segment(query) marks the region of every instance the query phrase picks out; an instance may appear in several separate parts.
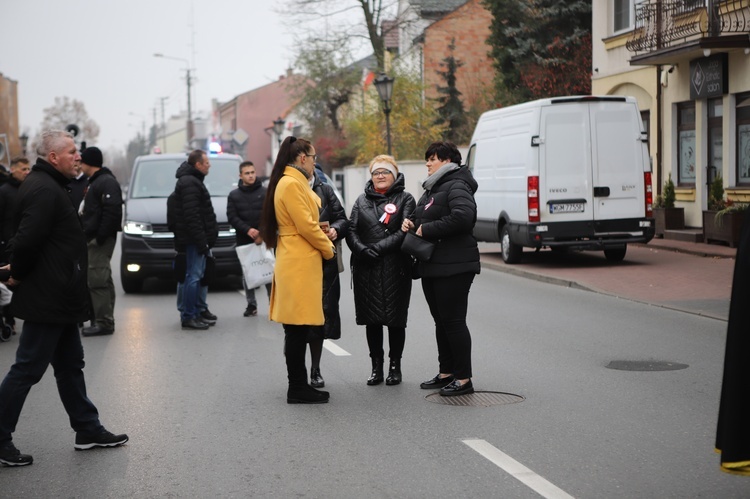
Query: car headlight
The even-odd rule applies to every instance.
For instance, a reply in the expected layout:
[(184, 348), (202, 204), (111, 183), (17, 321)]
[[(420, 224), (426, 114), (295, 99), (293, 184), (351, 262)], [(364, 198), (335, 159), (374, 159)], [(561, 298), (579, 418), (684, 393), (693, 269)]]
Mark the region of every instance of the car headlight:
[(151, 224), (147, 222), (126, 221), (124, 226), (123, 231), (128, 234), (141, 235), (153, 235), (153, 229)]

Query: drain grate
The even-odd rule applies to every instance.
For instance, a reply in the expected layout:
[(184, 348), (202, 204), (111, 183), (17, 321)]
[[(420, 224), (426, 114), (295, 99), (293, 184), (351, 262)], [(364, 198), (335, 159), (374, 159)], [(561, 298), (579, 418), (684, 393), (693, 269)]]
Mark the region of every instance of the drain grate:
[(646, 361), (638, 361), (616, 360), (606, 365), (607, 368), (616, 370), (633, 371), (669, 371), (685, 369), (689, 367), (688, 365), (674, 362), (650, 360)]
[(425, 397), (429, 402), (454, 406), (477, 407), (486, 407), (517, 403), (526, 399), (522, 396), (504, 392), (482, 391), (476, 391), (472, 394), (445, 397), (436, 392)]

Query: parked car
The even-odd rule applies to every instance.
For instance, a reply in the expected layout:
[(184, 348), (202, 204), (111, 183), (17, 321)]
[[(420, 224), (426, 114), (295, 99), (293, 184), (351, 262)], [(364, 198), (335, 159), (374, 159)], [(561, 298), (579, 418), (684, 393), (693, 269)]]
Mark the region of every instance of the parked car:
[[(167, 229), (167, 198), (174, 190), (176, 179), (175, 174), (178, 168), (187, 158), (187, 154), (156, 154), (137, 157), (135, 161), (125, 201), (123, 234), (121, 240), (121, 253), (120, 270), (122, 287), (126, 293), (136, 293), (140, 291), (145, 280), (150, 277), (173, 279), (174, 235)], [(204, 182), (211, 196), (218, 223), (219, 231), (217, 242), (212, 251), (216, 261), (215, 277), (219, 278), (231, 275), (242, 276), (241, 267), (235, 251), (235, 232), (228, 222), (226, 214), (227, 196), (231, 190), (237, 187), (241, 157), (229, 154), (210, 155), (211, 168)]]
[(476, 195), (477, 217), (474, 233), (478, 240), (501, 242), (502, 259), (508, 263), (520, 262), (523, 247), (549, 247), (556, 250), (603, 250), (607, 259), (618, 262), (624, 258), (628, 243), (646, 243), (654, 237), (651, 170), (647, 147), (648, 138), (643, 129), (639, 111), (634, 97), (606, 96), (585, 96), (544, 99), (494, 110), (481, 114), (472, 138), (467, 163), (479, 185)]

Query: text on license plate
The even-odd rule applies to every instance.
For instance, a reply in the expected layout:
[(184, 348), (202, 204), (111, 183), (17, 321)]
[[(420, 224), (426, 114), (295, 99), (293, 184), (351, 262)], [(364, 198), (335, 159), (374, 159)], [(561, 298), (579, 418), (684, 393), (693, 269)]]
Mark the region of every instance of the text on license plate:
[(573, 213), (584, 212), (584, 203), (558, 203), (556, 204), (550, 204), (549, 207), (550, 213)]

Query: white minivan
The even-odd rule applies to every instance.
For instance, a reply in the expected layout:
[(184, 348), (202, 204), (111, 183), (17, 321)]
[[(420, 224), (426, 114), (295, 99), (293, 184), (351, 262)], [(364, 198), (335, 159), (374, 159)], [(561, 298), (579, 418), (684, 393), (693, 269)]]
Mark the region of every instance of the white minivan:
[(576, 96), (543, 99), (486, 112), (480, 117), (472, 138), (466, 161), (479, 186), (475, 196), (477, 204), (477, 220), (473, 234), (480, 241), (501, 242), (503, 261), (516, 264), (522, 257), (523, 247), (584, 250), (603, 250), (607, 259), (617, 261), (624, 259), (628, 243), (645, 243), (653, 239), (651, 168), (647, 148), (647, 135), (643, 130), (640, 114), (634, 98), (621, 96)]

